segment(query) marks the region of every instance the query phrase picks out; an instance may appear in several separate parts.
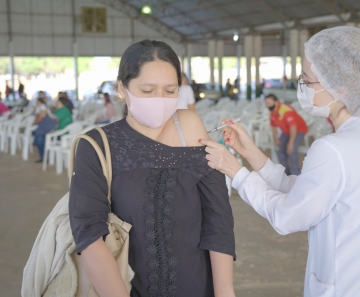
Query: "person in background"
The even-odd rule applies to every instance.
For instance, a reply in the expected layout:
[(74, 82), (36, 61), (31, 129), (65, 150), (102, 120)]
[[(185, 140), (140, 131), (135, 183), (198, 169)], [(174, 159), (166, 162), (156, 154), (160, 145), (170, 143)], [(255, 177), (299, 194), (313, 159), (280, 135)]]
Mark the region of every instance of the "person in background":
[[(270, 93), (265, 99), (265, 103), (270, 111), (270, 122), (272, 129), (274, 139), (274, 143), (277, 149), (277, 153), (280, 164), (284, 166), (286, 174), (299, 175), (301, 172), (299, 162), (298, 148), (301, 144), (308, 129), (304, 120), (291, 106), (280, 103), (277, 97)], [(277, 127), (281, 129), (283, 133), (278, 138)]]
[(227, 79), (226, 85), (225, 89), (226, 93), (227, 96), (231, 97), (230, 92), (231, 94), (232, 86), (230, 82), (230, 79)]
[(104, 103), (103, 115), (98, 118), (96, 122), (98, 124), (106, 124), (110, 123), (111, 119), (111, 118), (115, 116), (115, 110), (108, 93), (104, 93), (103, 95)]
[(12, 90), (9, 86), (8, 81), (6, 81), (5, 95), (5, 99), (8, 100), (9, 100), (9, 96), (12, 92)]
[(25, 97), (24, 90), (24, 86), (20, 80), (19, 79), (19, 84), (18, 93), (21, 98), (24, 98)]
[[(35, 113), (36, 117), (34, 122), (33, 125), (39, 125), (50, 113), (50, 112), (46, 104), (46, 99), (42, 98), (44, 97), (39, 97), (37, 100), (36, 108), (35, 109)], [(43, 160), (44, 151), (45, 143), (45, 136), (46, 135), (34, 133), (36, 132), (35, 130), (33, 134), (34, 138), (34, 145), (37, 147), (39, 154), (40, 159), (35, 162), (40, 164)], [(41, 90), (40, 92), (39, 90), (39, 96), (40, 94)]]
[(62, 91), (58, 92), (58, 98), (62, 97), (66, 99), (66, 105), (69, 109), (72, 114), (72, 110), (74, 109), (74, 106), (72, 102), (69, 98), (67, 92), (63, 92)]
[(182, 84), (180, 90), (178, 101), (178, 109), (188, 109), (194, 111), (195, 111), (195, 101), (194, 92), (192, 88), (188, 83), (188, 80), (185, 74), (186, 73), (182, 73)]
[(67, 98), (63, 97), (59, 97), (58, 101), (57, 102), (57, 108), (54, 112), (50, 117), (58, 121), (59, 122), (56, 130), (60, 130), (64, 128), (73, 122), (71, 111), (69, 107), (67, 105)]
[(195, 101), (197, 101), (201, 99), (199, 96), (200, 92), (200, 88), (198, 84), (197, 84), (195, 80), (192, 80), (191, 87), (193, 90), (195, 98)]
[(5, 104), (1, 102), (1, 99), (0, 102), (0, 115), (2, 115), (6, 112), (10, 110), (9, 109)]

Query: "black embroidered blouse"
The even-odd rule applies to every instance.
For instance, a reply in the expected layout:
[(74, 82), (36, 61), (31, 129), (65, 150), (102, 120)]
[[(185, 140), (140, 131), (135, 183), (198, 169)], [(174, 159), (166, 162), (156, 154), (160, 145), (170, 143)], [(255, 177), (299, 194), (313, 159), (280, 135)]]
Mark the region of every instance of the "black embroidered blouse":
[[(235, 244), (233, 228), (233, 218), (226, 187), (224, 175), (208, 167), (204, 147), (172, 147), (158, 143), (132, 129), (124, 119), (104, 127), (110, 144), (113, 170), (112, 197), (112, 210), (117, 216), (131, 224), (129, 262), (135, 273), (131, 297), (209, 297), (214, 296), (209, 250), (232, 255), (235, 259)], [(89, 143), (81, 139), (78, 147), (73, 178), (70, 193), (69, 209), (71, 226), (78, 253), (101, 237), (109, 234), (106, 222), (108, 213), (107, 186), (96, 153)], [(103, 149), (101, 138), (97, 131), (87, 133), (99, 143)]]

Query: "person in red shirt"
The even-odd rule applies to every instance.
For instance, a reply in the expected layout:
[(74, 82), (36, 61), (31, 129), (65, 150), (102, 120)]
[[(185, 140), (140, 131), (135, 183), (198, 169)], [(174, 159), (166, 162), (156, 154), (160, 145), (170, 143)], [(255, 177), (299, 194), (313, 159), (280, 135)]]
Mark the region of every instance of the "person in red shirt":
[(0, 115), (2, 115), (6, 112), (9, 111), (9, 108), (4, 104), (0, 101)]
[[(308, 129), (306, 124), (302, 117), (296, 112), (294, 108), (288, 105), (280, 103), (278, 99), (275, 95), (271, 94), (265, 97), (265, 103), (270, 111), (270, 122), (273, 132), (274, 142), (277, 148), (277, 152), (280, 164), (286, 168), (286, 174), (299, 175), (301, 172), (299, 162), (298, 148), (301, 144)], [(279, 138), (277, 134), (277, 127), (281, 129), (282, 133)]]

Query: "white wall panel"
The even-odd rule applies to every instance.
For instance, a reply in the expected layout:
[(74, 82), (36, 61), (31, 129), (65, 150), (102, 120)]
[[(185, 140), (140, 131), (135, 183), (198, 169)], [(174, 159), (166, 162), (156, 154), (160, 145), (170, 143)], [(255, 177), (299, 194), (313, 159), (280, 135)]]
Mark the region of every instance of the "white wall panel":
[[(17, 13), (27, 14), (30, 10), (31, 2), (31, 0), (23, 1), (25, 0), (11, 0), (11, 12), (16, 14)], [(5, 2), (7, 0), (3, 1)]]
[(131, 20), (127, 18), (121, 17), (115, 17), (117, 18), (112, 18), (113, 25), (113, 29), (114, 35), (127, 37), (131, 37)]
[(0, 0), (0, 11), (1, 13), (5, 13), (7, 9), (6, 0)]
[(84, 37), (82, 36), (77, 38), (78, 46), (78, 50), (79, 56), (83, 56), (82, 55), (86, 56), (90, 56), (101, 55), (101, 53), (96, 54), (94, 50), (95, 46), (94, 45), (94, 38), (90, 37)]
[(73, 54), (73, 50), (72, 39), (69, 37), (57, 37), (53, 39), (54, 49), (54, 56), (72, 56)]
[(71, 16), (53, 16), (52, 20), (53, 26), (53, 31), (54, 35), (72, 35), (72, 20)]
[(0, 35), (0, 56), (4, 56), (8, 55), (8, 37), (4, 35)]
[(67, 14), (67, 15), (71, 15), (71, 0), (50, 0), (48, 1), (52, 1), (52, 9), (54, 13), (62, 15)]
[[(0, 34), (6, 34), (7, 36), (8, 32), (8, 25), (7, 18), (5, 17), (0, 17)], [(3, 15), (6, 16), (6, 14)]]
[(39, 55), (39, 56), (43, 55), (48, 56), (53, 56), (54, 51), (54, 47), (52, 38), (46, 37), (41, 37), (37, 36), (32, 38), (32, 45), (33, 55), (35, 56)]
[(13, 43), (14, 55), (17, 56), (30, 56), (34, 55), (32, 45), (34, 41), (32, 37), (30, 36), (17, 36), (17, 37), (13, 39)]
[(115, 57), (119, 57), (123, 54), (127, 47), (131, 45), (131, 43), (129, 38), (116, 38), (114, 39), (114, 43), (113, 56)]
[(113, 54), (113, 39), (111, 38), (98, 37), (94, 38), (94, 52), (97, 53), (101, 53), (101, 56), (112, 56)]
[(36, 35), (47, 35), (51, 37), (53, 33), (53, 26), (52, 19), (50, 15), (40, 15), (36, 16), (33, 16), (32, 19), (32, 26), (33, 34)]
[[(31, 10), (33, 13), (46, 14), (50, 14), (53, 12), (52, 9), (52, 1), (50, 0), (26, 0), (30, 2), (31, 2)], [(62, 2), (62, 0), (58, 1), (61, 2)]]
[(19, 14), (12, 14), (11, 19), (13, 20), (11, 21), (12, 27), (12, 31), (14, 36), (19, 35), (31, 35), (32, 33), (32, 22), (31, 18), (33, 18), (29, 15)]

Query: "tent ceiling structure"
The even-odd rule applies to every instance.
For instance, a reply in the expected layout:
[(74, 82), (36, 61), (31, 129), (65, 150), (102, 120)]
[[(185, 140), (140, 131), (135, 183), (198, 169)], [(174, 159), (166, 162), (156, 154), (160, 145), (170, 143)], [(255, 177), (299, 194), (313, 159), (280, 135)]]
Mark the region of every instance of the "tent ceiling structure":
[[(205, 40), (210, 39), (232, 39), (234, 32), (245, 34), (249, 32), (268, 32), (294, 28), (306, 28), (324, 25), (341, 24), (360, 21), (360, 0), (354, 0), (229, 0), (98, 0), (96, 1), (114, 8), (132, 17), (161, 32), (166, 36), (171, 38), (177, 42)], [(141, 14), (141, 8), (146, 5), (153, 7), (151, 16)]]

